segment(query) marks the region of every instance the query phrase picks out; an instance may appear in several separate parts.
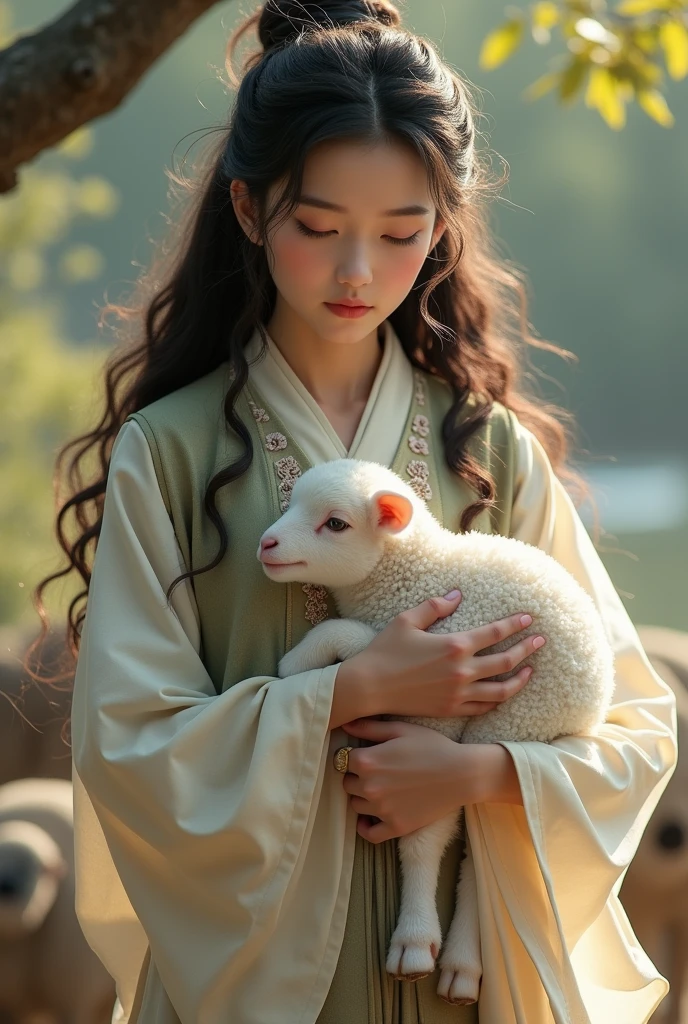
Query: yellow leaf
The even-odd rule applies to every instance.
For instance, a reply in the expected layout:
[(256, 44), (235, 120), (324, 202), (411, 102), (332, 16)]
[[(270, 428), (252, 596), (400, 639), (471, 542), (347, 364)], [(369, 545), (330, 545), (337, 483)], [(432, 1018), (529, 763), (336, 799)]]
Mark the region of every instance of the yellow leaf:
[(540, 2), (535, 3), (531, 12), (533, 26), (547, 30), (558, 24), (561, 13), (557, 4), (548, 0), (540, 0)]
[(559, 84), (561, 75), (555, 73), (550, 73), (542, 76), (530, 85), (522, 94), (524, 99), (531, 101), (538, 99), (545, 95)]
[(670, 20), (662, 23), (659, 28), (659, 39), (665, 54), (667, 69), (671, 77), (676, 80), (680, 80), (688, 75), (688, 29), (679, 21)]
[(636, 16), (660, 10), (666, 10), (673, 6), (672, 0), (623, 0), (616, 8), (616, 13), (628, 16)]
[(45, 263), (41, 254), (36, 248), (26, 248), (18, 249), (10, 254), (8, 261), (8, 275), (10, 286), (18, 291), (30, 291), (40, 286), (45, 278)]
[(615, 130), (619, 130), (625, 125), (626, 117), (625, 106), (616, 80), (605, 68), (593, 68), (590, 73), (589, 81), (585, 97), (585, 102), (588, 107), (597, 109), (609, 126)]
[(93, 130), (85, 126), (82, 126), (71, 133), (58, 145), (57, 150), (62, 154), (72, 159), (81, 159), (90, 154), (93, 148)]
[(7, 48), (15, 39), (17, 35), (16, 31), (12, 31), (12, 12), (8, 4), (0, 1), (0, 48)]
[(59, 271), (63, 279), (70, 283), (91, 280), (99, 276), (104, 268), (104, 260), (102, 255), (95, 247), (85, 244), (71, 245), (61, 256), (59, 264)]
[(582, 60), (575, 59), (568, 66), (561, 75), (559, 86), (559, 95), (561, 100), (565, 103), (574, 99), (582, 86), (588, 69), (586, 62)]
[(521, 43), (523, 35), (523, 22), (519, 20), (514, 20), (504, 24), (489, 34), (484, 40), (480, 51), (479, 64), (482, 69), (489, 70), (496, 68), (509, 58)]
[(674, 119), (673, 115), (669, 109), (664, 96), (657, 90), (642, 90), (637, 93), (637, 99), (640, 106), (651, 118), (664, 127), (672, 127), (674, 123)]
[(105, 179), (99, 176), (91, 175), (83, 178), (76, 186), (76, 205), (81, 212), (94, 217), (109, 217), (115, 212), (119, 204), (119, 195), (112, 185)]

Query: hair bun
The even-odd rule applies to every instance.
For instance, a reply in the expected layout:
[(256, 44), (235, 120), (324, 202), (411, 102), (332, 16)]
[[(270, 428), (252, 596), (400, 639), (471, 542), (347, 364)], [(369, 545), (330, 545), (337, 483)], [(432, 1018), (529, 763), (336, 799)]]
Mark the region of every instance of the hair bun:
[(306, 0), (266, 0), (258, 21), (258, 35), (264, 51), (268, 52), (295, 39), (303, 29), (328, 29), (363, 22), (376, 22), (384, 26), (397, 27), (401, 25), (401, 17), (396, 7), (388, 0), (323, 0), (319, 3)]

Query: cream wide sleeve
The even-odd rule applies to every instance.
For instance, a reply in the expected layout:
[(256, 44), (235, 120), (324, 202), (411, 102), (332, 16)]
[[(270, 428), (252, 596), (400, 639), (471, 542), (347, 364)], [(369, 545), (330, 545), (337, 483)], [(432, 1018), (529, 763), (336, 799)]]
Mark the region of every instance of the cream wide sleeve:
[[(176, 538), (159, 491), (145, 435), (134, 421), (123, 425), (114, 446), (75, 679), (72, 719), (78, 916), (86, 937), (117, 982), (119, 1019), (128, 1020), (147, 945), (161, 985), (147, 994), (142, 1021), (224, 1024), (231, 1020), (262, 1021), (296, 1020), (317, 969), (300, 950), (298, 934), (299, 893), (294, 897), (295, 878), (314, 869), (306, 857), (328, 757), (329, 717), (337, 665), (280, 679), (271, 676), (245, 679), (218, 695), (199, 655), (199, 623), (188, 580), (176, 588), (167, 607), (165, 593), (170, 581), (184, 570)], [(290, 901), (296, 902), (295, 975), (282, 982), (279, 964), (259, 966), (263, 949)], [(241, 1012), (241, 979), (255, 971), (279, 992), (270, 1011)], [(333, 908), (327, 903), (318, 907), (326, 931)], [(312, 948), (325, 941), (318, 931), (303, 938)], [(315, 901), (324, 890), (315, 877), (308, 881)], [(281, 1014), (284, 998), (293, 1002), (293, 1016)], [(339, 822), (345, 817), (344, 804), (331, 810)], [(338, 863), (326, 865), (337, 878)]]
[(626, 869), (636, 849), (643, 830), (672, 773), (677, 756), (674, 696), (650, 666), (630, 619), (566, 491), (553, 472), (545, 452), (533, 434), (519, 424), (517, 433), (519, 457), (511, 536), (542, 548), (560, 562), (592, 596), (604, 621), (616, 658), (616, 685), (612, 708), (598, 736), (564, 737), (552, 743), (503, 743), (514, 759), (525, 805), (477, 804), (467, 810), (467, 828), (476, 861), (484, 968), (480, 1007), (480, 1024), (522, 1024), (644, 1024), (669, 988), (637, 942), (617, 896)]

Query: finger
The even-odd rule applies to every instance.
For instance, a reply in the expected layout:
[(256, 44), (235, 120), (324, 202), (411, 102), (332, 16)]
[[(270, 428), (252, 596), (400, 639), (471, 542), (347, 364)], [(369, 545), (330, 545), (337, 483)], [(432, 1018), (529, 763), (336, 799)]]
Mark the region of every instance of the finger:
[(439, 619), (445, 617), (454, 612), (460, 603), (462, 598), (461, 592), (456, 590), (442, 597), (433, 597), (410, 609), (400, 614), (398, 618), (418, 629), (425, 630)]
[(362, 789), (363, 785), (362, 781), (359, 776), (351, 772), (347, 772), (344, 776), (342, 782), (344, 790), (351, 796), (363, 797)]
[(383, 721), (373, 718), (361, 718), (345, 724), (341, 727), (350, 735), (380, 742), (404, 735), (408, 723), (393, 721)]
[(523, 660), (534, 653), (544, 645), (545, 640), (542, 636), (533, 635), (520, 641), (501, 653), (485, 655), (479, 655), (471, 659), (470, 667), (476, 679), (486, 679), (493, 676), (513, 671)]
[(498, 704), (503, 702), (521, 690), (531, 676), (533, 671), (531, 666), (524, 666), (518, 673), (504, 680), (483, 680), (470, 684), (466, 689), (466, 694), (470, 697), (472, 702), (483, 702)]
[(467, 631), (470, 641), (471, 650), (474, 654), (503, 640), (521, 631), (533, 623), (532, 617), (524, 613), (519, 613)]
[[(353, 810), (358, 814), (368, 817), (372, 817), (372, 806), (370, 802), (363, 797), (355, 795), (350, 796), (350, 804)], [(380, 820), (376, 818), (375, 821)]]
[(372, 820), (366, 817), (362, 816), (358, 818), (357, 827), (357, 832), (364, 838), (373, 844), (381, 843), (396, 836), (386, 823), (374, 818)]

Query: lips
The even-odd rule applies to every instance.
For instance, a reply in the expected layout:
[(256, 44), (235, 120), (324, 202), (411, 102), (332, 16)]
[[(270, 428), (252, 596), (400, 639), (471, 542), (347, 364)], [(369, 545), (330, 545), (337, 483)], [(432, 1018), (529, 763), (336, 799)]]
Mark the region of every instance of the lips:
[(358, 318), (366, 313), (374, 307), (358, 304), (354, 305), (343, 303), (332, 303), (326, 302), (325, 305), (334, 314), (344, 318)]

